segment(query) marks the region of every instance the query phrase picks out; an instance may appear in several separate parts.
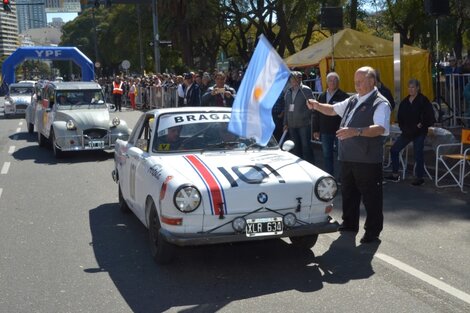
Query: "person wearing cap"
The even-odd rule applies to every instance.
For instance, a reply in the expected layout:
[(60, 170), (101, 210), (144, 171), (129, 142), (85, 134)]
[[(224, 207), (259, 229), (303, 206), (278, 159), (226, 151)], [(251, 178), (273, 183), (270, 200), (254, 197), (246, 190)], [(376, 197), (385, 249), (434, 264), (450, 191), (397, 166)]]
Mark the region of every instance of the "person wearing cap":
[(186, 73), (184, 76), (184, 92), (183, 105), (181, 105), (185, 107), (192, 106), (200, 106), (201, 101), (201, 97), (199, 85), (198, 84), (194, 82), (194, 73), (190, 72), (191, 73)]
[(226, 76), (224, 72), (218, 72), (215, 76), (215, 85), (208, 88), (207, 92), (202, 96), (202, 102), (203, 106), (211, 106), (232, 107), (236, 94), (236, 90), (226, 84)]
[(314, 164), (314, 159), (313, 148), (311, 142), (311, 119), (312, 113), (306, 105), (307, 99), (314, 99), (312, 90), (307, 86), (302, 83), (302, 73), (298, 71), (292, 71), (289, 82), (290, 86), (286, 91), (284, 99), (285, 104), (284, 117), (284, 131), (288, 130), (290, 137), (295, 144), (293, 153), (299, 157), (313, 164)]

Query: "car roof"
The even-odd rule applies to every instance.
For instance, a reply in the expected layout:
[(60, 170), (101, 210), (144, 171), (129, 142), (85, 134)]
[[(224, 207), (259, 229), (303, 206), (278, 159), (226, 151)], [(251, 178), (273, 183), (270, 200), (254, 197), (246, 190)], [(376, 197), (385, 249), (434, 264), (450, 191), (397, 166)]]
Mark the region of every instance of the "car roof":
[(73, 81), (75, 82), (50, 82), (49, 85), (53, 88), (57, 90), (75, 90), (94, 89), (101, 89), (101, 87), (98, 83), (94, 82), (83, 82), (81, 81), (77, 82)]
[(35, 83), (33, 82), (19, 82), (17, 83), (13, 83), (8, 86), (12, 87), (34, 87)]

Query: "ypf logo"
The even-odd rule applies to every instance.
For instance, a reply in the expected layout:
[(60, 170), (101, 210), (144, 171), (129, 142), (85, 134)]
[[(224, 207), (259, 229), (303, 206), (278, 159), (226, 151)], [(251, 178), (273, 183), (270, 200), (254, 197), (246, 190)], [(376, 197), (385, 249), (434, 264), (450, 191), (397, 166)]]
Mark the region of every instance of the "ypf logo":
[(38, 58), (54, 58), (59, 57), (62, 55), (62, 51), (60, 50), (35, 50), (35, 54), (36, 53)]

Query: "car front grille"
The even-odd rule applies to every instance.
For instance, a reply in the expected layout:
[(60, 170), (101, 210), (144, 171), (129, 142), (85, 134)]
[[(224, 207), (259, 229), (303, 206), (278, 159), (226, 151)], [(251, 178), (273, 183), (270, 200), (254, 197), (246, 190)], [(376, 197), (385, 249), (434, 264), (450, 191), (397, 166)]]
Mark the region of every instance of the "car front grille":
[(94, 140), (95, 139), (101, 139), (105, 137), (109, 131), (106, 129), (92, 128), (94, 129), (88, 129), (83, 132), (83, 134), (86, 138)]
[(25, 104), (18, 104), (15, 106), (17, 110), (25, 110), (27, 107), (27, 105)]

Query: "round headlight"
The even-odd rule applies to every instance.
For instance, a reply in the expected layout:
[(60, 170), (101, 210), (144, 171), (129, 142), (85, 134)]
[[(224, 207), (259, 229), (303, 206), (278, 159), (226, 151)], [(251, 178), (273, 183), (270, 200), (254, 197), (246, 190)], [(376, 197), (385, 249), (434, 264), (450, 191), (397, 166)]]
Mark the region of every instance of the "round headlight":
[(318, 179), (315, 185), (315, 194), (318, 199), (325, 202), (330, 201), (336, 196), (338, 188), (336, 182), (334, 178), (330, 176), (326, 176)]
[(179, 187), (176, 191), (174, 195), (174, 203), (177, 209), (184, 213), (188, 213), (193, 211), (197, 209), (201, 202), (201, 197), (200, 193), (196, 187), (189, 185), (184, 185)]
[(245, 229), (246, 225), (246, 221), (245, 219), (241, 217), (236, 217), (232, 222), (232, 226), (234, 230), (238, 232), (242, 232)]
[(114, 117), (112, 121), (112, 125), (115, 127), (119, 125), (120, 124), (120, 120), (119, 117)]
[(68, 120), (66, 123), (66, 128), (69, 130), (75, 130), (76, 128), (76, 127), (73, 121), (72, 120)]
[(283, 219), (284, 225), (286, 225), (288, 227), (293, 227), (296, 223), (296, 218), (295, 214), (291, 213), (287, 213), (289, 214), (284, 215)]

